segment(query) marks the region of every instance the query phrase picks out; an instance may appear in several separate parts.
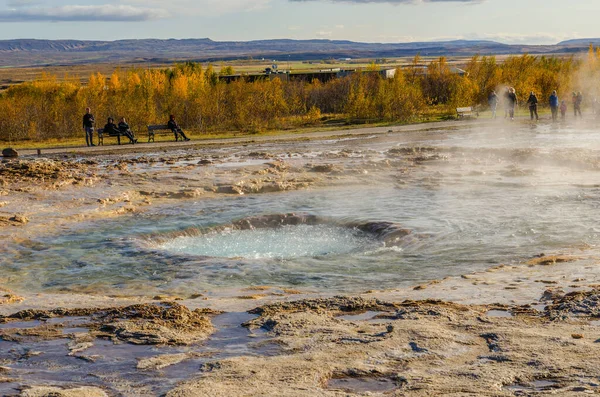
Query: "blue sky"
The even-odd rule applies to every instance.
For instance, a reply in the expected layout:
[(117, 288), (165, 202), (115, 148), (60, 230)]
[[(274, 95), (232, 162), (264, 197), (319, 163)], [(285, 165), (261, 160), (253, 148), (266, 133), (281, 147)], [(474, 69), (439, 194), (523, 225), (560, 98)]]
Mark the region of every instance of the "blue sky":
[(427, 40), (486, 39), (510, 43), (549, 44), (572, 38), (600, 37), (600, 0), (319, 0), (62, 0), (0, 0), (0, 39), (24, 38), (113, 40), (131, 38), (210, 38), (214, 40), (249, 40), (279, 38), (308, 39), (317, 38), (389, 43)]

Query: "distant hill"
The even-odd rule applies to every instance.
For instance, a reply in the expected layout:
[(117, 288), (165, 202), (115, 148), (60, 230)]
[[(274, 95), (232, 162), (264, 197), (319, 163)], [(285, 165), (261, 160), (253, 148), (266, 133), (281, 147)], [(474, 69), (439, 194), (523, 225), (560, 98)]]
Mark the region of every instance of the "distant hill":
[(585, 45), (589, 46), (590, 42), (591, 43), (595, 45), (600, 45), (600, 38), (587, 38), (583, 39), (574, 39), (563, 41), (557, 44), (558, 45)]
[(208, 38), (199, 39), (149, 39), (105, 41), (57, 40), (19, 39), (11, 40), (0, 40), (0, 66), (43, 66), (111, 62), (109, 63), (158, 62), (177, 60), (212, 61), (245, 58), (245, 57), (302, 60), (337, 58), (364, 58), (413, 56), (419, 54), (426, 56), (455, 56), (516, 54), (527, 53), (536, 54), (569, 53), (584, 51), (592, 40), (597, 40), (600, 44), (600, 39), (583, 39), (571, 40), (555, 45), (538, 46), (530, 45), (511, 45), (485, 40), (463, 40), (432, 42), (394, 43), (366, 43), (341, 40), (297, 40), (285, 39), (242, 41), (214, 41)]

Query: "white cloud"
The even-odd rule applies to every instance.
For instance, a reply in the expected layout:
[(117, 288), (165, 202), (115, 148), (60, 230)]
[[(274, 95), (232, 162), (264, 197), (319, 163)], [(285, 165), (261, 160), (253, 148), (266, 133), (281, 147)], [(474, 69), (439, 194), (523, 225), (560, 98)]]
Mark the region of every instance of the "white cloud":
[[(182, 16), (217, 16), (228, 13), (253, 11), (267, 8), (271, 0), (172, 0), (168, 2), (168, 9), (172, 14)], [(165, 0), (124, 0), (125, 3), (132, 4), (142, 4), (146, 6), (151, 6), (160, 8), (165, 6)]]
[(126, 5), (118, 5), (106, 4), (104, 5), (71, 5), (52, 7), (18, 7), (6, 10), (0, 10), (0, 22), (29, 22), (50, 21), (54, 22), (73, 21), (143, 21), (164, 18), (170, 16), (164, 9), (135, 7)]
[(323, 38), (330, 37), (332, 36), (332, 32), (330, 31), (319, 31), (315, 32), (316, 37)]

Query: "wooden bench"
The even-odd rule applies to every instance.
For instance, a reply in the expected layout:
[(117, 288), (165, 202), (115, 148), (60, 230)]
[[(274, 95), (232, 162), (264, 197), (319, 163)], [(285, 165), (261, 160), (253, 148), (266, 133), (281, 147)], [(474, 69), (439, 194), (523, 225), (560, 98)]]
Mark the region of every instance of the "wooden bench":
[(160, 134), (164, 134), (168, 133), (176, 135), (175, 136), (175, 141), (179, 141), (179, 134), (174, 134), (172, 130), (166, 124), (164, 125), (149, 125), (147, 126), (148, 132), (148, 142), (152, 141), (153, 143), (155, 140), (155, 134), (159, 133)]
[(473, 115), (473, 108), (471, 107), (458, 107), (460, 108), (456, 108), (457, 116), (457, 118), (472, 117)]
[(98, 138), (98, 146), (102, 145), (103, 147), (103, 141), (105, 136), (108, 137), (116, 137), (119, 145), (121, 144), (120, 140), (121, 136), (127, 137), (122, 133), (114, 133), (104, 134), (104, 128), (99, 128), (98, 130), (97, 128)]

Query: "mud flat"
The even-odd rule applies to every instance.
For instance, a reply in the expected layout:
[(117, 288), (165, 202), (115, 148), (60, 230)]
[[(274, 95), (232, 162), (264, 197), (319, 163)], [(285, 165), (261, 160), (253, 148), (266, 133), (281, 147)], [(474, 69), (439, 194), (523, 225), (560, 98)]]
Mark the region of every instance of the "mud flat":
[[(423, 130), (399, 134), (366, 130), (355, 136), (302, 141), (180, 148), (145, 153), (65, 154), (20, 158), (0, 163), (0, 267), (0, 396), (345, 396), (349, 395), (456, 396), (582, 395), (599, 393), (600, 289), (593, 211), (575, 220), (571, 211), (589, 211), (598, 190), (586, 181), (600, 170), (594, 151), (595, 130), (586, 130), (592, 149), (532, 146), (530, 127), (493, 125), (497, 132), (424, 126)], [(228, 250), (221, 259), (165, 254), (154, 245), (183, 236), (201, 238), (206, 234), (225, 233), (322, 224), (340, 226), (365, 234), (371, 246), (346, 255), (319, 254), (305, 260), (237, 257)], [(439, 220), (453, 227), (453, 233), (437, 233), (436, 222), (411, 222), (411, 215), (374, 219), (367, 213), (350, 216), (332, 205), (324, 214), (304, 202), (283, 213), (273, 210), (286, 194), (303, 193), (302, 200), (331, 191), (349, 192), (385, 213), (400, 200), (415, 202), (416, 213), (442, 215), (464, 210), (455, 201), (472, 200), (467, 193), (475, 189), (474, 197), (507, 190), (507, 197), (494, 196), (481, 207), (470, 205), (464, 211), (504, 210), (493, 201), (525, 196), (532, 207), (487, 221), (486, 216)], [(568, 126), (559, 131), (540, 125), (536, 139), (550, 142), (571, 133)], [(554, 211), (538, 223), (520, 224), (533, 209), (542, 207)], [(368, 266), (399, 258), (418, 268)], [(237, 196), (259, 201), (241, 216)], [(174, 206), (186, 210), (173, 228), (158, 225), (177, 216)], [(376, 193), (389, 187), (402, 193), (387, 201)], [(99, 225), (108, 225), (89, 241), (77, 239)], [(234, 208), (233, 215), (219, 218), (219, 203)], [(188, 217), (216, 219), (200, 226), (184, 220)], [(509, 147), (495, 140), (504, 133), (517, 143)], [(116, 233), (123, 228), (128, 238), (115, 239), (102, 233)], [(310, 277), (313, 266), (326, 269)], [(196, 207), (207, 201), (218, 203), (211, 207)], [(254, 214), (263, 204), (274, 207)]]

